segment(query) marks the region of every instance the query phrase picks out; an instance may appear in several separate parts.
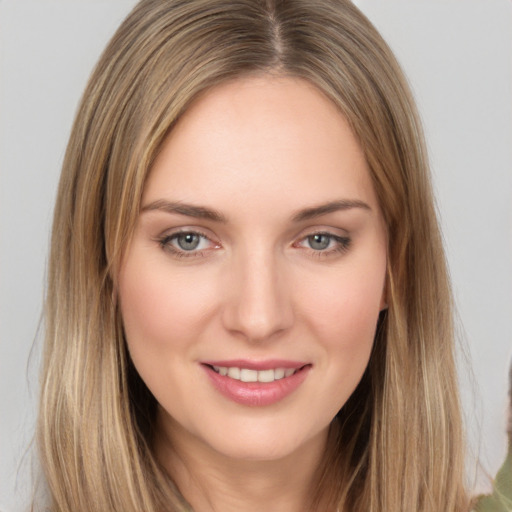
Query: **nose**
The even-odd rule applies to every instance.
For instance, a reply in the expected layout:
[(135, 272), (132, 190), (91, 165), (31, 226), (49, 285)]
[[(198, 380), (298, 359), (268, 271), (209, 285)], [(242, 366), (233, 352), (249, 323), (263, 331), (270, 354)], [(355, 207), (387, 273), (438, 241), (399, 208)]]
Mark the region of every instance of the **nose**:
[(278, 258), (269, 252), (253, 249), (235, 260), (229, 271), (229, 277), (225, 280), (227, 297), (224, 307), (223, 316), (224, 327), (232, 333), (249, 341), (260, 342), (271, 339), (288, 330), (293, 323), (293, 309), (291, 301), (291, 292), (285, 273), (278, 263)]

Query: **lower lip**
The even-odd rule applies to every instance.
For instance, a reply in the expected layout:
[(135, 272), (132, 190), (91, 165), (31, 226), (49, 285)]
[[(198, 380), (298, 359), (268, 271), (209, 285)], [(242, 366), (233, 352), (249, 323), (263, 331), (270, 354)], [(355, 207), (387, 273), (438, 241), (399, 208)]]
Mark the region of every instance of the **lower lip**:
[(311, 367), (310, 365), (305, 366), (289, 377), (285, 377), (270, 383), (250, 382), (244, 382), (221, 375), (208, 366), (203, 365), (208, 376), (216, 389), (223, 395), (229, 399), (237, 403), (248, 406), (267, 406), (279, 402), (292, 393), (299, 387), (306, 378)]

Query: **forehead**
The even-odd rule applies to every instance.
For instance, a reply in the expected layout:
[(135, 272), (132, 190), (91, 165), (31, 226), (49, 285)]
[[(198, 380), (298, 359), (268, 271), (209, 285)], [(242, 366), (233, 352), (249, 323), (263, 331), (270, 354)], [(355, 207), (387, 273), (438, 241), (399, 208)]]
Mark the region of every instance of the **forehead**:
[(347, 121), (332, 102), (321, 92), (305, 80), (288, 77), (260, 76), (240, 79), (220, 85), (206, 92), (186, 112), (166, 139), (152, 168), (145, 188), (143, 202), (166, 198), (175, 200), (231, 203), (234, 197), (242, 196), (262, 201), (272, 201), (277, 205), (285, 205), (293, 199), (298, 203), (326, 201), (346, 196), (375, 204), (375, 197), (364, 154)]

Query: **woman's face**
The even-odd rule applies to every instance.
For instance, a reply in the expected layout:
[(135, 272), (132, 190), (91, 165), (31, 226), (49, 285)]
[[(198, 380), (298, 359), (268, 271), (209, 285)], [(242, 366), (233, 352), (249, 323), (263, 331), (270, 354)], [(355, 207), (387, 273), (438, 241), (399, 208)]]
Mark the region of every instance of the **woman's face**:
[(372, 347), (378, 315), (385, 302), (386, 232), (363, 152), (343, 116), (318, 90), (301, 79), (264, 77), (240, 79), (211, 89), (192, 106), (169, 135), (152, 168), (143, 194), (142, 211), (122, 264), (119, 285), (120, 304), (129, 350), (137, 371), (159, 403), (159, 417), (166, 436), (187, 438), (211, 453), (248, 460), (271, 460), (295, 453), (319, 440), (323, 443), (330, 422), (354, 391), (367, 365)]

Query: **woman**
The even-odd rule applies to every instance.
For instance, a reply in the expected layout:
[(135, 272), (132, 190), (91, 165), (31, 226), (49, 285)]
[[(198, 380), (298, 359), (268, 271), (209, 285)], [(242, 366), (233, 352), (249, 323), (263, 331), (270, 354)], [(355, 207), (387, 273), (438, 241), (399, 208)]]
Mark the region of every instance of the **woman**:
[(463, 442), (454, 362), (450, 291), (431, 191), (421, 129), (407, 84), (389, 49), (362, 13), (346, 1), (142, 0), (114, 35), (89, 82), (71, 135), (58, 194), (53, 231), (46, 316), (47, 327), (39, 431), (41, 457), (50, 492), (52, 510), (95, 511), (229, 510), (462, 511), (468, 508), (463, 482)]

